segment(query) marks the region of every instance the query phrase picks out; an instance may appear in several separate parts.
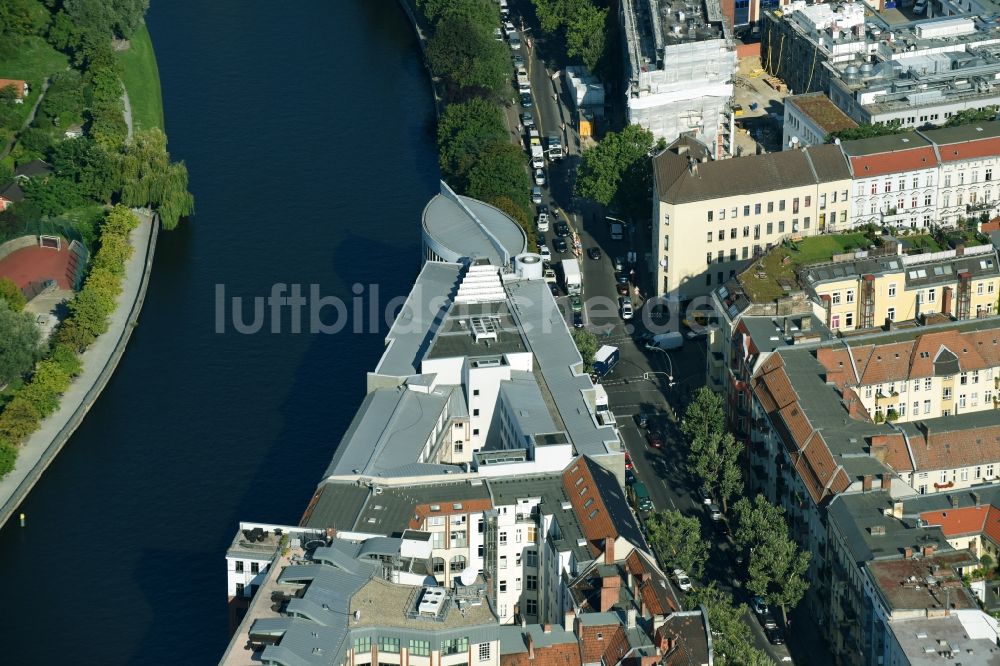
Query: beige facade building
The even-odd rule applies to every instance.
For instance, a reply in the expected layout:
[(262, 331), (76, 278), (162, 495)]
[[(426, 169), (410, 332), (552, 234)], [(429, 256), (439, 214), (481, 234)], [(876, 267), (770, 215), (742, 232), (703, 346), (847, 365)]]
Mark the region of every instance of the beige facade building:
[(831, 330), (844, 332), (879, 327), (914, 320), (923, 315), (941, 313), (960, 320), (996, 315), (1000, 281), (1000, 269), (995, 248), (985, 245), (927, 255), (904, 256), (897, 254), (875, 257), (862, 257), (843, 261), (812, 265), (801, 274), (802, 283), (824, 307), (826, 312), (825, 323)]
[(839, 145), (826, 145), (730, 160), (708, 161), (702, 145), (683, 138), (654, 158), (653, 244), (658, 295), (677, 301), (706, 295), (745, 268), (750, 261), (784, 239), (818, 234), (847, 224), (850, 214), (850, 170)]

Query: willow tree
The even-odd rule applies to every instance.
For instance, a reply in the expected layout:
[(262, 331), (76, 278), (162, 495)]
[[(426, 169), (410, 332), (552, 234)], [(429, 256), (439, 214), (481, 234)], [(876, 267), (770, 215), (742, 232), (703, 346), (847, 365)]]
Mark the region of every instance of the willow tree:
[(131, 140), (126, 143), (120, 158), (121, 202), (128, 206), (142, 207), (147, 206), (154, 208), (159, 213), (163, 227), (167, 229), (174, 229), (181, 218), (194, 212), (194, 199), (188, 190), (188, 172), (183, 162), (171, 163), (166, 147), (166, 135), (157, 128), (136, 132)]

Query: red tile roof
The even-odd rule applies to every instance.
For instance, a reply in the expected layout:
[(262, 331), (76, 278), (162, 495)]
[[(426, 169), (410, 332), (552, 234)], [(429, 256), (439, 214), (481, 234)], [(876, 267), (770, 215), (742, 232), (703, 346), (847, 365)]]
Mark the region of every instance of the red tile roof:
[(563, 473), (563, 485), (583, 532), (589, 543), (591, 551), (595, 555), (603, 550), (604, 539), (609, 538), (618, 539), (619, 533), (612, 521), (586, 458), (581, 457), (570, 465)]
[(583, 663), (593, 663), (602, 662), (606, 664), (617, 664), (629, 649), (628, 641), (622, 626), (618, 623), (606, 625), (579, 625), (579, 633)]
[(951, 538), (963, 535), (977, 534), (982, 532), (990, 509), (989, 505), (959, 508), (954, 508), (941, 511), (930, 511), (919, 514), (921, 518), (930, 525), (940, 525), (946, 538)]
[(952, 144), (939, 144), (939, 154), (942, 162), (949, 162), (988, 157), (994, 157), (1000, 153), (1000, 137), (973, 140)]
[(930, 168), (938, 164), (933, 148), (929, 146), (923, 146), (910, 149), (859, 156), (850, 157), (851, 170), (855, 178), (863, 178)]
[(23, 98), (25, 95), (25, 90), (26, 82), (22, 80), (0, 79), (0, 90), (10, 86), (14, 87), (17, 98)]
[[(542, 647), (534, 645), (534, 658), (532, 659), (527, 651), (501, 655), (500, 660), (501, 666), (580, 666), (581, 660), (579, 645), (575, 643), (558, 643)], [(524, 637), (526, 649), (529, 641)]]

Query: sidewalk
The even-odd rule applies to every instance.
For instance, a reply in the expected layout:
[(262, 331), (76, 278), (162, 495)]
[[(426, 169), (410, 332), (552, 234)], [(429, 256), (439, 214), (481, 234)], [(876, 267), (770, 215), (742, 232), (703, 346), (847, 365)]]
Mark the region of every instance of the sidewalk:
[(143, 304), (154, 253), (159, 222), (151, 217), (149, 213), (136, 211), (141, 223), (132, 233), (130, 239), (134, 251), (127, 265), (122, 294), (118, 297), (118, 306), (110, 319), (108, 331), (99, 337), (81, 357), (82, 371), (62, 397), (59, 409), (41, 423), (40, 428), (22, 445), (15, 469), (0, 481), (0, 526), (6, 523), (81, 422), (111, 377), (124, 351)]

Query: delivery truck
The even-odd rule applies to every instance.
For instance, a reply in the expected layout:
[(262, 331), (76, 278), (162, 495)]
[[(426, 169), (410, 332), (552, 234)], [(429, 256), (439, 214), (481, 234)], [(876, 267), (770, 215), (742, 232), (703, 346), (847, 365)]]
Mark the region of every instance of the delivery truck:
[(613, 346), (603, 345), (595, 354), (593, 365), (595, 373), (600, 377), (603, 377), (612, 371), (619, 359), (619, 349)]
[(578, 259), (567, 259), (562, 261), (562, 265), (564, 280), (564, 285), (568, 295), (580, 295), (582, 292), (582, 280)]

